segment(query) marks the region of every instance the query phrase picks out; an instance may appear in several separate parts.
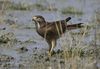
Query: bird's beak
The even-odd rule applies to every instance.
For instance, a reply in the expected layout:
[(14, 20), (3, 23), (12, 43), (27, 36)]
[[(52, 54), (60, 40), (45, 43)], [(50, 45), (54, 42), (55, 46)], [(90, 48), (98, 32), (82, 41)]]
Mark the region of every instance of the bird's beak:
[(34, 16), (32, 19), (32, 21), (37, 19), (38, 18)]

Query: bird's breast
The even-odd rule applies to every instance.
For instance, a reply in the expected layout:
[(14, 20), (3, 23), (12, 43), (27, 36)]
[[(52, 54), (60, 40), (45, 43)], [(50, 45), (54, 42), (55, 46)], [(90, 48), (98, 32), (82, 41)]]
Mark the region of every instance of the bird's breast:
[(40, 27), (40, 25), (37, 21), (37, 25), (36, 23), (37, 27), (38, 30)]

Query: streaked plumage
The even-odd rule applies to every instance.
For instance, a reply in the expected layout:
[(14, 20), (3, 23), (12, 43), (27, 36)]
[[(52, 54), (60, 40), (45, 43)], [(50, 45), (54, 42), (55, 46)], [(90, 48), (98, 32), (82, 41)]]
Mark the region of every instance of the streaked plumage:
[(82, 26), (81, 25), (82, 23), (77, 24), (67, 25), (67, 22), (72, 18), (70, 17), (66, 18), (65, 20), (61, 20), (52, 22), (49, 22), (45, 21), (44, 17), (43, 17), (39, 15), (35, 16), (33, 16), (32, 20), (35, 22), (37, 33), (44, 38), (45, 38), (49, 46), (49, 54), (51, 54), (53, 50), (53, 49), (56, 45), (56, 42), (58, 38), (60, 38), (63, 33), (65, 33), (66, 29), (71, 30), (72, 29), (81, 28)]

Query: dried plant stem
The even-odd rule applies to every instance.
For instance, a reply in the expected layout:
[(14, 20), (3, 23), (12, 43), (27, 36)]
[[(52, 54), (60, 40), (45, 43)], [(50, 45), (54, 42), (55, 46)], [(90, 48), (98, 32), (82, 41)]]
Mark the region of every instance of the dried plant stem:
[(3, 14), (4, 13), (5, 5), (6, 0), (4, 0), (3, 4), (2, 5), (1, 14)]
[[(97, 21), (95, 21), (95, 32), (94, 36), (95, 42), (95, 48), (94, 46), (95, 50), (95, 58), (96, 60), (95, 65), (95, 69), (99, 69), (97, 65), (98, 59), (98, 55), (97, 42)], [(97, 20), (97, 16), (95, 14), (95, 20)]]
[(80, 46), (81, 41), (83, 40), (87, 31), (87, 26), (85, 26), (84, 31), (82, 36), (77, 44), (77, 46)]

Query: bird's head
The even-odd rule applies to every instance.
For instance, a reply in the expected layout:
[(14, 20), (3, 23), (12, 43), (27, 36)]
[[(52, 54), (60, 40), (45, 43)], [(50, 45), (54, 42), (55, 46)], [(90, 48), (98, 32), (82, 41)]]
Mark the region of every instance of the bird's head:
[(34, 16), (32, 17), (32, 21), (39, 22), (45, 22), (45, 20), (43, 16), (37, 15), (38, 16)]
[(38, 29), (46, 24), (46, 22), (43, 16), (37, 15), (32, 17), (32, 21), (34, 21), (36, 26), (36, 29)]

